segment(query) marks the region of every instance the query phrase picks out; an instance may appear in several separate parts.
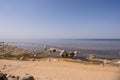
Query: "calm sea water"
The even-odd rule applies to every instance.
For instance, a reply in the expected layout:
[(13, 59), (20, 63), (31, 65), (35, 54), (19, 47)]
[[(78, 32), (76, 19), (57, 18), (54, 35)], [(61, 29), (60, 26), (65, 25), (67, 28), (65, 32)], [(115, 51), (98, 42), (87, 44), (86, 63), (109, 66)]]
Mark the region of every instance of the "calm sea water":
[(105, 56), (105, 55), (110, 57), (111, 54), (111, 56), (116, 58), (116, 57), (120, 58), (120, 39), (38, 39), (34, 40), (36, 39), (32, 40), (26, 39), (22, 40), (18, 39), (20, 40), (2, 40), (0, 41), (4, 41), (8, 43), (9, 44), (15, 45), (26, 49), (39, 49), (43, 50), (44, 45), (47, 45), (51, 47), (56, 47), (61, 49), (72, 50), (76, 50), (82, 52), (80, 53), (84, 53), (85, 56), (85, 54), (94, 53), (100, 55)]
[(25, 39), (27, 40), (5, 40), (5, 41), (16, 45), (20, 45), (22, 47), (27, 46), (25, 47), (29, 46), (27, 47), (32, 47), (32, 46), (36, 48), (39, 48), (39, 46), (47, 45), (59, 47), (65, 47), (69, 48), (82, 49), (97, 50), (120, 50), (120, 39), (41, 39), (31, 40)]

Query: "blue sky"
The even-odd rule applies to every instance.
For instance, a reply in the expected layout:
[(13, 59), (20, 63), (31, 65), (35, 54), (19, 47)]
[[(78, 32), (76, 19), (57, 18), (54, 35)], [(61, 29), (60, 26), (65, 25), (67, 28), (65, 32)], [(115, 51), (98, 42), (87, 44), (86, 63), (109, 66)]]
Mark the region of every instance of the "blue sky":
[(10, 38), (29, 39), (29, 38), (33, 39), (46, 38), (120, 38), (120, 0), (0, 0), (0, 38)]

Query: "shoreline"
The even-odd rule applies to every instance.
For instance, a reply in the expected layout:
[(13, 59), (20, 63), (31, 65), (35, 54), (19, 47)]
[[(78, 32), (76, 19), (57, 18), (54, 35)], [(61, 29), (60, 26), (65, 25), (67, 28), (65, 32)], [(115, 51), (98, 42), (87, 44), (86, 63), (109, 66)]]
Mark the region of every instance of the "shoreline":
[[(67, 56), (64, 56), (60, 56), (61, 51), (61, 49), (53, 48), (45, 48), (45, 49), (42, 53), (41, 51), (32, 49), (33, 50), (26, 50), (17, 46), (3, 44), (3, 45), (0, 46), (1, 47), (0, 52), (0, 71), (8, 75), (19, 76), (19, 77), (23, 76), (27, 74), (34, 76), (35, 80), (119, 80), (120, 78), (120, 59), (113, 59), (111, 60), (97, 57), (93, 54), (91, 54), (87, 57), (84, 57), (87, 59), (85, 60), (75, 58), (78, 56), (73, 57), (69, 57), (68, 54), (69, 55), (75, 52), (73, 52), (67, 51), (63, 53), (64, 55), (67, 54)], [(82, 56), (81, 53), (77, 52), (81, 56)], [(55, 55), (56, 53), (60, 55), (59, 56)], [(56, 52), (59, 51), (60, 51), (60, 52)]]
[[(81, 52), (82, 56), (85, 57), (89, 55), (87, 54), (93, 53), (97, 55), (98, 57), (109, 58), (113, 59), (118, 58), (119, 60), (120, 56), (120, 50), (119, 46), (118, 49), (111, 49), (115, 47), (111, 46), (111, 48), (109, 49), (103, 47), (101, 48), (103, 49), (99, 48), (101, 46), (97, 47), (100, 49), (96, 49), (98, 48), (94, 46), (94, 48), (92, 45), (90, 46), (91, 45), (87, 46), (81, 46), (83, 45), (79, 46), (77, 45), (73, 45), (65, 46), (60, 44), (58, 45), (52, 44), (48, 44), (49, 47), (53, 47), (61, 49), (68, 51), (76, 51)], [(44, 44), (40, 43), (28, 42), (29, 43), (19, 42), (13, 43), (15, 42), (11, 43), (13, 42), (7, 44), (10, 44), (8, 45), (16, 46), (20, 48), (22, 48), (28, 50), (34, 49), (35, 50), (44, 51), (43, 46), (44, 48), (45, 42)]]

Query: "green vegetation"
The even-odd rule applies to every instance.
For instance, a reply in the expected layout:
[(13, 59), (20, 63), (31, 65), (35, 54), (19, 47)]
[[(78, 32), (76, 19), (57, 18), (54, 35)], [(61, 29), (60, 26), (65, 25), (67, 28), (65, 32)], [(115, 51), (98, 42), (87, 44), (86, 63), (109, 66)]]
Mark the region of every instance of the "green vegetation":
[[(2, 54), (0, 55), (0, 59), (4, 59), (15, 60), (21, 60), (19, 59), (23, 57), (23, 60), (28, 60), (35, 59), (39, 59), (51, 57), (53, 56), (41, 55), (36, 55), (36, 56), (32, 54), (25, 54), (15, 55), (7, 53), (8, 54)], [(53, 58), (57, 58), (59, 57), (55, 57)]]
[(16, 57), (16, 56), (8, 53), (6, 54), (2, 54), (0, 55), (0, 59), (12, 59)]

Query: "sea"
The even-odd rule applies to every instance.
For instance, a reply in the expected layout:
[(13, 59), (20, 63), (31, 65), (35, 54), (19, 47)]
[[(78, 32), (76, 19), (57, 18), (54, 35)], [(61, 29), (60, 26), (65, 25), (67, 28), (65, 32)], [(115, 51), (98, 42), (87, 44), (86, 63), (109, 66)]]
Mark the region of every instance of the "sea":
[(62, 49), (69, 51), (76, 51), (80, 52), (79, 57), (85, 57), (89, 55), (90, 54), (94, 54), (99, 57), (111, 59), (115, 58), (120, 59), (120, 39), (2, 39), (0, 40), (2, 43), (2, 41), (7, 43), (8, 44), (17, 46), (21, 48), (28, 49), (34, 49), (44, 51), (44, 47), (45, 45), (49, 47), (52, 47)]

